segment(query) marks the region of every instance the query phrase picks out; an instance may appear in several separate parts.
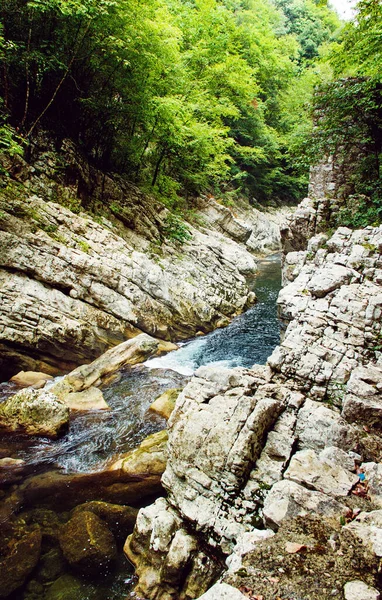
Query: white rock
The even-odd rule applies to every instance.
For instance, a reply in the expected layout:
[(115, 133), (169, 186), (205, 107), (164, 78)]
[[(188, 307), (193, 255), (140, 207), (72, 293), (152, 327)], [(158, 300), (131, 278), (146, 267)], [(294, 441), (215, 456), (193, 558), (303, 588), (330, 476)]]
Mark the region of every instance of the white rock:
[(217, 583), (209, 589), (206, 593), (199, 597), (199, 600), (242, 600), (246, 597), (236, 588), (232, 586), (225, 583)]
[(347, 582), (344, 587), (344, 592), (345, 600), (380, 600), (380, 594), (376, 589), (371, 587), (367, 585), (362, 581), (354, 580), (356, 581)]
[(347, 471), (337, 464), (322, 461), (312, 449), (307, 449), (296, 453), (292, 458), (289, 466), (285, 474), (285, 478), (306, 486), (311, 489), (333, 496), (347, 496), (351, 489), (359, 480), (358, 476)]
[(307, 490), (306, 488), (291, 481), (283, 480), (274, 485), (265, 499), (263, 512), (265, 523), (271, 527), (278, 527), (282, 521), (298, 516), (304, 516), (313, 513), (325, 515), (327, 517), (339, 517), (347, 513), (347, 507), (341, 504), (329, 496), (319, 492)]

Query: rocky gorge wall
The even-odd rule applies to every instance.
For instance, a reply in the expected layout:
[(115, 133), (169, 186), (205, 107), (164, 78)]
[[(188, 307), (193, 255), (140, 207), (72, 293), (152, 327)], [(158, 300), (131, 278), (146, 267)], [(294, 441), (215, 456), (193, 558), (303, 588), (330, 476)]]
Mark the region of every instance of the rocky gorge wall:
[[(284, 288), (278, 298), (279, 310), (286, 327), (285, 335), (265, 366), (254, 365), (253, 369), (201, 367), (180, 395), (169, 421), (168, 463), (162, 481), (168, 496), (139, 512), (133, 535), (127, 539), (125, 549), (139, 576), (137, 595), (156, 600), (230, 599), (251, 598), (267, 600), (290, 598), (301, 600), (362, 600), (379, 598), (382, 545), (382, 469), (381, 465), (382, 367), (382, 227), (355, 231), (340, 227), (331, 237), (320, 233), (303, 249), (303, 240), (320, 219), (313, 202), (306, 199), (284, 232), (287, 250), (294, 250), (284, 258)], [(208, 589), (220, 575), (220, 582)]]
[[(99, 172), (86, 162), (71, 143), (65, 140), (58, 151), (50, 140), (43, 139), (31, 151), (28, 162), (18, 157), (3, 165), (10, 174), (0, 191), (0, 371), (5, 380), (21, 369), (55, 373), (69, 370), (81, 363), (93, 360), (109, 348), (143, 332), (167, 340), (183, 339), (228, 324), (231, 318), (250, 306), (256, 300), (247, 282), (257, 269), (251, 251), (278, 250), (280, 243), (278, 224), (272, 224), (268, 238), (265, 232), (266, 216), (262, 216), (257, 235), (253, 235), (254, 227), (235, 217), (230, 209), (210, 198), (194, 218), (194, 224), (174, 220), (166, 207), (120, 178)], [(252, 223), (260, 222), (260, 217), (252, 216)]]

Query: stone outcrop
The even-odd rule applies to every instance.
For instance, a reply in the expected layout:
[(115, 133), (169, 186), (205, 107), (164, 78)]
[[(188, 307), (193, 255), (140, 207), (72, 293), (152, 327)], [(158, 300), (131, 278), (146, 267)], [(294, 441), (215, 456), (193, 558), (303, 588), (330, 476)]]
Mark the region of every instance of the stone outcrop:
[[(311, 247), (285, 259), (288, 283), (279, 296), (280, 310), (287, 327), (283, 340), (263, 368), (255, 365), (252, 369), (201, 367), (179, 396), (169, 421), (168, 463), (162, 480), (168, 497), (139, 513), (135, 529), (126, 548), (140, 578), (140, 592), (158, 600), (174, 597), (191, 599), (184, 580), (170, 579), (158, 565), (157, 547), (161, 543), (161, 565), (169, 560), (177, 531), (183, 528), (194, 541), (187, 557), (182, 559), (186, 565), (201, 547), (225, 555), (231, 572), (222, 579), (237, 588), (244, 584), (246, 595), (268, 599), (298, 595), (300, 589), (311, 590), (310, 598), (324, 600), (337, 596), (343, 600), (345, 584), (356, 581), (371, 589), (377, 584), (382, 528), (377, 507), (381, 506), (382, 479), (380, 465), (382, 447), (379, 414), (382, 404), (381, 316), (382, 228), (368, 228), (362, 231), (339, 230), (330, 238), (321, 235), (310, 241)], [(338, 564), (340, 576), (328, 578), (328, 585), (317, 584), (323, 569), (330, 570), (331, 561)], [(276, 568), (278, 547), (282, 542), (290, 558), (292, 570), (284, 571), (284, 556)], [(299, 553), (309, 554), (308, 580)], [(283, 582), (274, 595), (266, 595), (275, 583), (272, 577)], [(248, 564), (254, 565), (248, 580), (241, 580)], [(214, 573), (216, 579), (225, 569), (217, 561)], [(251, 553), (257, 557), (250, 563), (246, 562)], [(165, 520), (170, 513), (173, 526)], [(312, 541), (305, 537), (309, 529)], [(256, 561), (263, 565), (256, 570)]]
[[(228, 323), (231, 318), (252, 304), (255, 299), (247, 284), (246, 278), (254, 274), (257, 265), (243, 242), (252, 233), (248, 226), (236, 223), (237, 227), (215, 228), (194, 227), (191, 223), (181, 225), (190, 231), (190, 239), (181, 245), (172, 235), (168, 222), (169, 212), (164, 206), (118, 178), (106, 176), (83, 164), (72, 148), (68, 147), (65, 157), (72, 175), (61, 179), (50, 165), (58, 158), (55, 154), (34, 158), (39, 165), (39, 178), (26, 163), (16, 174), (23, 184), (13, 182), (0, 196), (0, 330), (1, 368), (5, 375), (12, 375), (20, 369), (48, 372), (67, 371), (102, 354), (109, 348), (143, 332), (166, 340), (187, 338), (199, 331), (205, 332)], [(89, 212), (81, 212), (81, 201)], [(29, 187), (39, 194), (33, 196)]]

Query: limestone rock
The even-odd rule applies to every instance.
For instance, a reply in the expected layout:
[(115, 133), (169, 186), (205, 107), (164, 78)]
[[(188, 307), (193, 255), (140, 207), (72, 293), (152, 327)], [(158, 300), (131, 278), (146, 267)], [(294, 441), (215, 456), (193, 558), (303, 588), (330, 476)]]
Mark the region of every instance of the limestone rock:
[(98, 388), (92, 386), (81, 392), (70, 392), (66, 394), (61, 394), (58, 392), (60, 398), (69, 409), (77, 411), (100, 410), (110, 410), (109, 406), (104, 399), (103, 394)]
[(20, 432), (29, 435), (36, 435), (55, 438), (62, 433), (68, 428), (69, 420), (69, 410), (52, 392), (38, 391), (31, 388), (28, 388), (19, 392), (0, 405), (0, 428), (8, 432)]
[(381, 429), (382, 407), (382, 369), (374, 365), (368, 365), (359, 367), (353, 371), (347, 385), (347, 391), (343, 403), (342, 416), (349, 422), (354, 422), (363, 424), (376, 429)]
[(371, 587), (367, 585), (364, 582), (357, 580), (349, 582), (344, 585), (344, 592), (345, 600), (380, 600), (380, 593), (376, 589)]
[(371, 499), (373, 503), (382, 508), (382, 463), (362, 463), (362, 470), (365, 474), (368, 495)]
[(352, 449), (356, 440), (356, 434), (353, 428), (342, 419), (339, 414), (320, 403), (312, 400), (307, 400), (299, 412), (297, 420), (296, 430), (296, 434), (299, 440), (299, 446), (304, 449), (321, 450), (329, 446), (334, 446), (346, 451)]
[(292, 458), (289, 466), (285, 473), (285, 478), (314, 490), (333, 496), (347, 496), (354, 485), (359, 481), (358, 476), (347, 471), (338, 464), (331, 462), (326, 462), (321, 459), (321, 455), (317, 456), (314, 450), (307, 449), (296, 453)]
[(320, 298), (326, 296), (327, 294), (340, 287), (344, 284), (350, 282), (351, 278), (357, 275), (352, 270), (341, 265), (331, 265), (327, 267), (321, 267), (311, 278), (308, 284), (307, 288), (313, 296)]
[[(251, 525), (245, 521), (246, 507), (257, 511), (257, 499), (248, 500), (245, 495), (245, 487), (249, 473), (260, 456), (267, 434), (285, 407), (287, 393), (281, 386), (257, 387), (254, 376), (242, 369), (201, 368), (179, 396), (176, 407), (169, 421), (169, 460), (162, 481), (169, 493), (169, 501), (199, 530), (210, 534), (209, 543), (218, 543), (228, 554), (232, 549), (233, 541)], [(224, 497), (224, 509), (221, 503)]]
[(176, 401), (182, 389), (169, 389), (160, 396), (150, 405), (149, 410), (168, 420), (175, 407)]
[[(90, 214), (77, 214), (50, 200), (53, 195), (66, 197), (68, 193), (65, 177), (61, 183), (57, 183), (58, 169), (53, 178), (46, 173), (47, 163), (43, 158), (39, 163), (37, 178), (29, 167), (30, 183), (40, 196), (3, 197), (0, 193), (0, 208), (7, 218), (2, 220), (0, 235), (0, 318), (1, 370), (10, 376), (18, 369), (68, 371), (85, 362), (90, 362), (110, 348), (143, 332), (164, 339), (185, 339), (200, 331), (211, 331), (218, 323), (227, 322), (254, 302), (254, 296), (247, 285), (246, 276), (255, 273), (255, 261), (244, 245), (252, 231), (248, 226), (233, 217), (228, 209), (221, 207), (220, 221), (225, 225), (198, 229), (187, 223), (192, 236), (179, 253), (179, 244), (166, 236), (166, 220), (169, 212), (163, 205), (120, 178), (108, 176), (83, 163), (83, 158), (70, 149), (65, 155), (65, 163), (72, 161), (69, 172), (77, 174), (82, 196), (89, 194), (87, 205), (96, 209), (101, 200), (104, 206), (119, 206), (100, 222), (93, 221)], [(70, 199), (77, 197), (77, 189), (69, 189)]]
[(85, 390), (96, 384), (101, 382), (102, 378), (110, 375), (127, 365), (134, 365), (144, 361), (151, 356), (176, 349), (176, 345), (169, 342), (164, 342), (154, 338), (146, 334), (141, 335), (122, 343), (106, 352), (90, 364), (82, 365), (67, 375), (50, 389), (61, 398), (66, 398), (68, 394)]
[(123, 473), (132, 475), (137, 474), (162, 475), (166, 467), (167, 457), (167, 448), (168, 436), (167, 429), (159, 432), (152, 434), (143, 440), (139, 447), (129, 452), (121, 457), (108, 468), (112, 471), (120, 469)]
[(28, 372), (22, 371), (13, 376), (10, 380), (20, 387), (32, 387), (38, 389), (44, 387), (46, 382), (52, 379), (52, 376), (42, 372), (26, 371)]
[(206, 593), (199, 597), (199, 600), (243, 600), (247, 597), (237, 589), (230, 585), (223, 582), (214, 584)]
[(366, 547), (374, 553), (377, 557), (382, 558), (382, 509), (369, 512), (362, 512), (352, 521), (343, 528), (351, 533), (364, 543)]
[(341, 504), (327, 495), (316, 491), (310, 491), (298, 484), (287, 480), (283, 480), (274, 485), (265, 499), (263, 511), (264, 519), (269, 526), (277, 528), (284, 520), (293, 518), (297, 516), (304, 516), (312, 513), (324, 515), (328, 517), (340, 518), (341, 515), (345, 515), (348, 511), (347, 507)]
[(106, 569), (117, 556), (117, 550), (114, 538), (104, 521), (97, 517), (93, 512), (85, 511), (75, 513), (68, 522), (62, 527), (59, 538), (60, 544), (65, 557), (71, 565), (80, 571), (85, 573), (98, 572)]
[(134, 534), (127, 539), (124, 550), (130, 561), (134, 564), (139, 580), (138, 586), (134, 589), (136, 593), (145, 597), (154, 597), (160, 600), (167, 600), (175, 596), (181, 600), (197, 597), (209, 588), (215, 578), (216, 568), (216, 562), (199, 548), (197, 538), (187, 533), (177, 512), (172, 509), (164, 498), (160, 498), (152, 505), (139, 511)]

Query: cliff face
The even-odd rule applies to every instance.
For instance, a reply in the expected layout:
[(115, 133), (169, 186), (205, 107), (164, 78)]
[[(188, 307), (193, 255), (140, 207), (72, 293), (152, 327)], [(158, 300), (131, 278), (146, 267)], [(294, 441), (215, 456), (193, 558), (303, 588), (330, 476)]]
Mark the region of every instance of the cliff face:
[[(253, 230), (233, 216), (230, 210), (210, 200), (206, 211), (199, 214), (197, 227), (174, 220), (164, 206), (121, 179), (103, 174), (86, 163), (70, 143), (64, 141), (58, 153), (46, 139), (33, 149), (28, 163), (19, 158), (7, 166), (12, 176), (0, 192), (0, 331), (1, 371), (4, 379), (21, 369), (41, 370), (54, 373), (94, 359), (110, 347), (143, 332), (168, 340), (180, 339), (227, 324), (231, 318), (253, 303), (255, 299), (247, 284), (247, 278), (256, 272), (256, 263), (245, 245)], [(273, 232), (269, 246), (278, 249), (277, 233)]]
[[(382, 227), (352, 232), (342, 227), (330, 238), (321, 235), (311, 240), (307, 249), (285, 256), (285, 280), (289, 282), (278, 297), (283, 320), (288, 324), (282, 344), (274, 351), (266, 366), (241, 369), (200, 368), (179, 397), (169, 423), (169, 460), (162, 480), (169, 496), (140, 511), (134, 533), (127, 541), (126, 552), (136, 565), (139, 578), (137, 592), (148, 598), (167, 600), (171, 598), (194, 599), (204, 592), (222, 571), (226, 559), (225, 587), (221, 583), (205, 595), (206, 600), (221, 597), (262, 597), (266, 600), (288, 597), (326, 600), (333, 598), (378, 597), (378, 565), (381, 557), (382, 523), (381, 433), (382, 399), (382, 269)], [(303, 230), (301, 218), (306, 202), (289, 228), (288, 239), (300, 239), (294, 232)], [(307, 212), (309, 222), (318, 221), (313, 209)]]

